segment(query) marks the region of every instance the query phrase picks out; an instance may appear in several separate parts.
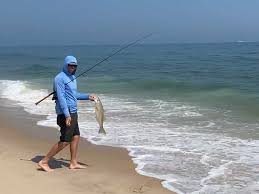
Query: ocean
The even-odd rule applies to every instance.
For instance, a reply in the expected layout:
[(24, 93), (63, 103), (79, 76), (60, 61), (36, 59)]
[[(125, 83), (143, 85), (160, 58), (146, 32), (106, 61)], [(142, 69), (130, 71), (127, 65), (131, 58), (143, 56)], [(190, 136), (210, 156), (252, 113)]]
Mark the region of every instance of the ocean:
[[(149, 45), (141, 44), (128, 48), (95, 68), (85, 75), (78, 78), (78, 88), (80, 92), (98, 95), (103, 103), (106, 119), (104, 125), (107, 135), (98, 134), (99, 127), (95, 119), (94, 103), (89, 101), (80, 101), (78, 106), (81, 135), (94, 144), (127, 148), (133, 161), (137, 166), (136, 171), (140, 174), (157, 178), (163, 180), (162, 185), (168, 189), (178, 193), (207, 194), (217, 193), (226, 194), (234, 194), (238, 193), (247, 194), (259, 193), (259, 43), (236, 42), (232, 43), (189, 44), (165, 44)], [(79, 62), (77, 73), (84, 71), (120, 47), (120, 45), (83, 45), (79, 46), (26, 46), (0, 47), (0, 97), (5, 99), (6, 106), (22, 106), (30, 114), (45, 115), (46, 119), (39, 121), (38, 125), (48, 126), (57, 128), (54, 107), (55, 103), (49, 98), (37, 106), (33, 104), (52, 91), (53, 78), (60, 72), (63, 66), (63, 60), (66, 55), (73, 55), (77, 57)]]

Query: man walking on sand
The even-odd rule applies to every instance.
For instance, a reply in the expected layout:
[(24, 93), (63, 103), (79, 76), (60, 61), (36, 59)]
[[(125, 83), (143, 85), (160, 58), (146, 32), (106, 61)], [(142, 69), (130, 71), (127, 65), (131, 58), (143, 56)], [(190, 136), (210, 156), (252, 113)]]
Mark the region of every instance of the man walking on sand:
[(54, 89), (55, 93), (54, 97), (56, 102), (57, 124), (59, 125), (61, 134), (59, 142), (52, 146), (50, 150), (47, 154), (38, 164), (40, 168), (47, 172), (54, 171), (49, 167), (48, 163), (50, 159), (67, 146), (70, 145), (71, 160), (69, 167), (71, 169), (81, 169), (85, 167), (77, 163), (77, 153), (80, 136), (79, 126), (78, 125), (77, 104), (77, 100), (89, 100), (94, 101), (94, 96), (77, 92), (77, 81), (75, 78), (75, 74), (77, 67), (77, 59), (73, 56), (65, 56), (63, 71), (56, 76), (54, 80)]

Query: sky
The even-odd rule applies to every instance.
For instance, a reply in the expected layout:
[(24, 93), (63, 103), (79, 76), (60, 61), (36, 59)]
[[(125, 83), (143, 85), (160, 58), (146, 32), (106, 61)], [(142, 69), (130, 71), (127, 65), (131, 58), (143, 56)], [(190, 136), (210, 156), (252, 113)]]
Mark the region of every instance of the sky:
[(153, 33), (152, 37), (144, 41), (147, 43), (188, 43), (196, 42), (200, 43), (213, 42), (257, 41), (259, 41), (259, 0), (46, 0), (42, 1), (32, 0), (0, 0), (1, 5), (0, 20), (0, 45), (61, 45), (94, 44), (119, 44), (134, 40), (146, 34)]

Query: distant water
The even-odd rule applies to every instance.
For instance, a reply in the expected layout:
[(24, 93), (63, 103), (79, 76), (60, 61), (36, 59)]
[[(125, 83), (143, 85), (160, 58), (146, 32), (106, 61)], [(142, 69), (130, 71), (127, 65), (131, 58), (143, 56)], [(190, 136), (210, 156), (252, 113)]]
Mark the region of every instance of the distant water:
[[(157, 45), (140, 45), (130, 48), (115, 56), (110, 60), (97, 67), (86, 76), (78, 78), (80, 92), (96, 93), (102, 100), (105, 110), (106, 120), (104, 126), (107, 132), (106, 136), (98, 135), (98, 126), (94, 116), (94, 103), (86, 101), (79, 104), (81, 135), (93, 143), (127, 148), (134, 161), (138, 166), (136, 170), (141, 174), (158, 178), (163, 180), (163, 186), (178, 193), (209, 194), (214, 193), (231, 194), (240, 193), (244, 194), (259, 193), (259, 43), (239, 43), (211, 44), (179, 44)], [(47, 115), (46, 120), (38, 121), (39, 125), (56, 127), (56, 117), (54, 111), (54, 102), (49, 99), (36, 106), (35, 102), (51, 92), (53, 77), (62, 69), (64, 56), (70, 54), (77, 56), (79, 61), (78, 72), (82, 72), (119, 47), (117, 44), (108, 46), (16, 47), (0, 47), (0, 97), (10, 99), (6, 103), (12, 106), (23, 106), (28, 113), (33, 114)]]

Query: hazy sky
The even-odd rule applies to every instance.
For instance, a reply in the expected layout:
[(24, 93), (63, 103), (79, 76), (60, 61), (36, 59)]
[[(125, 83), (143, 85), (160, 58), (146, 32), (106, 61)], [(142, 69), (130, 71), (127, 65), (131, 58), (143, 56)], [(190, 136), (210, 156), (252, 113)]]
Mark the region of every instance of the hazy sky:
[(122, 43), (133, 40), (142, 35), (151, 32), (155, 34), (145, 42), (150, 43), (212, 42), (251, 41), (259, 41), (259, 0), (90, 0), (5, 0), (0, 0), (1, 5), (0, 18), (0, 45), (22, 45), (53, 44), (57, 45), (69, 44)]

